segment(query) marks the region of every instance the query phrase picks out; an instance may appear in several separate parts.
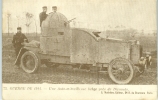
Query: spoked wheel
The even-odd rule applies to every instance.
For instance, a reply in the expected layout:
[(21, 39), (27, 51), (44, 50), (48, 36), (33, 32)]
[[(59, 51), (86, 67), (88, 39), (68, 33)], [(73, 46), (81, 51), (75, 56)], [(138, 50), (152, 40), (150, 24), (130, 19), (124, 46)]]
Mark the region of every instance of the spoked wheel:
[(38, 69), (39, 65), (40, 67), (40, 62), (38, 58), (34, 53), (30, 51), (27, 51), (22, 55), (21, 60), (21, 66), (24, 71), (28, 73), (35, 73)]
[(121, 58), (117, 58), (113, 60), (112, 60), (109, 65), (108, 70), (109, 77), (116, 83), (119, 84), (126, 84), (130, 82), (133, 78), (134, 77), (134, 73), (133, 64), (129, 61), (127, 59)]

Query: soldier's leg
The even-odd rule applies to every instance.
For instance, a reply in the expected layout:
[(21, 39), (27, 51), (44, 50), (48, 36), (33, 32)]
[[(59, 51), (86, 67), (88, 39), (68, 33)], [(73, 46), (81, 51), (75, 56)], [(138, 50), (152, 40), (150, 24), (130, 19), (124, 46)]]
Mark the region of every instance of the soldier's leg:
[(18, 55), (18, 49), (16, 47), (15, 50), (16, 58)]
[[(16, 58), (18, 56), (20, 49), (20, 47), (19, 47), (15, 49), (16, 54)], [(16, 65), (19, 65), (20, 63), (20, 61), (18, 59)]]

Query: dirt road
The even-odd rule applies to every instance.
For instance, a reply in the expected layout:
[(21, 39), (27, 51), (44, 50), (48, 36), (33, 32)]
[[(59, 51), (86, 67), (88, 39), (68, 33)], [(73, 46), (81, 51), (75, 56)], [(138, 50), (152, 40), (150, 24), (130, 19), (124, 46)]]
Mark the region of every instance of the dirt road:
[[(75, 70), (72, 69), (71, 66), (60, 65), (59, 67), (55, 69), (53, 68), (48, 68), (45, 66), (41, 66), (37, 73), (33, 74), (29, 74), (25, 73), (22, 69), (18, 69), (14, 67), (13, 62), (14, 64), (15, 57), (14, 50), (11, 43), (10, 39), (12, 38), (8, 39), (3, 38), (2, 63), (2, 82), (5, 83), (43, 83), (62, 84), (97, 84), (97, 74), (83, 71)], [(133, 79), (129, 84), (134, 85), (143, 84), (141, 85), (146, 85), (157, 84), (156, 81), (157, 73), (156, 75), (157, 70), (156, 57), (153, 59), (153, 63), (151, 67), (152, 68), (147, 69), (142, 75)], [(103, 73), (99, 75), (99, 84), (116, 84), (112, 82), (107, 73)], [(34, 37), (33, 40), (35, 39)], [(37, 38), (36, 40), (38, 40)], [(155, 54), (156, 56), (156, 53)]]
[[(3, 83), (43, 83), (62, 84), (97, 84), (97, 75), (96, 73), (92, 73), (80, 70), (74, 70), (70, 67), (72, 66), (61, 65), (57, 68), (49, 68), (43, 65), (38, 71), (37, 73), (33, 74), (29, 74), (25, 73), (22, 69), (18, 69), (13, 65), (15, 58), (14, 58), (10, 56), (10, 58), (7, 56), (3, 56), (2, 76), (2, 78)], [(129, 84), (137, 84), (135, 85), (141, 84), (145, 85), (152, 84), (156, 84), (156, 66), (146, 70), (142, 75), (132, 80), (133, 81)], [(99, 75), (99, 84), (114, 84), (108, 76), (107, 72)], [(9, 52), (8, 54), (10, 54)]]

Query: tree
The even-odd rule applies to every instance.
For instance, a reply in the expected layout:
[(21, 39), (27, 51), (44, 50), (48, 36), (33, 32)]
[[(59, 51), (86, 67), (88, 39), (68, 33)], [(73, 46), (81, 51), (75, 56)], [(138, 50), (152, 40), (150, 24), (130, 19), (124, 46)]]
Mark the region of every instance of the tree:
[(37, 27), (36, 20), (34, 18), (36, 30), (36, 38), (37, 36)]
[(7, 14), (8, 22), (8, 37), (9, 35), (10, 23), (10, 18), (11, 14), (9, 13)]
[(26, 25), (25, 23), (26, 27), (26, 31), (28, 31), (25, 33), (29, 33), (29, 29), (30, 25), (32, 22), (33, 14), (32, 14), (28, 12), (27, 11), (25, 15), (26, 17)]
[(131, 28), (127, 31), (129, 31), (131, 37), (134, 38), (135, 38), (136, 33), (137, 35), (137, 30), (132, 28)]
[(151, 33), (155, 36), (157, 35), (156, 32)]

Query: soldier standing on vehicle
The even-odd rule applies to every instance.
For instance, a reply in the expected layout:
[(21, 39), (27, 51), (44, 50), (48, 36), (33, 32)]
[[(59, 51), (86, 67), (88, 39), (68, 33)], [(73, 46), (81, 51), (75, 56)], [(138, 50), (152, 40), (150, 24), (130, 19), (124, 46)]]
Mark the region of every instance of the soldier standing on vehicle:
[(42, 22), (46, 19), (47, 15), (46, 13), (47, 11), (47, 6), (44, 6), (43, 9), (43, 13), (42, 11), (39, 15), (40, 21), (40, 28), (42, 24)]
[(15, 49), (16, 56), (18, 56), (18, 54), (20, 50), (23, 46), (23, 44), (21, 43), (27, 42), (28, 42), (28, 41), (27, 37), (23, 34), (21, 32), (21, 27), (19, 27), (17, 28), (17, 32), (13, 37), (13, 38), (12, 42)]
[(57, 12), (57, 6), (53, 6), (52, 8), (53, 12)]
[(57, 6), (52, 6), (52, 11), (54, 11), (49, 13), (49, 14), (54, 13), (58, 12), (57, 11)]

